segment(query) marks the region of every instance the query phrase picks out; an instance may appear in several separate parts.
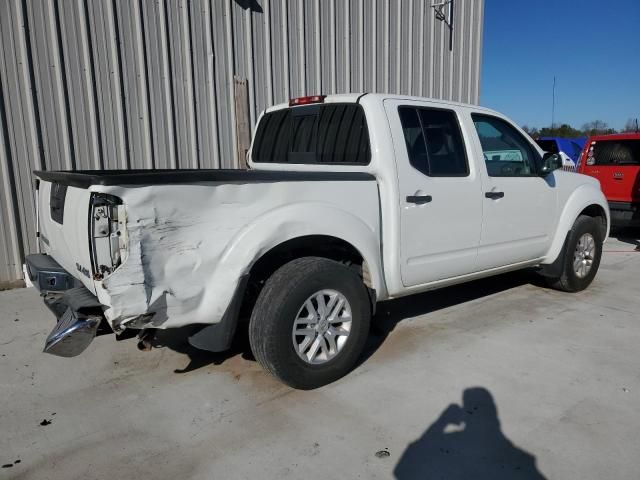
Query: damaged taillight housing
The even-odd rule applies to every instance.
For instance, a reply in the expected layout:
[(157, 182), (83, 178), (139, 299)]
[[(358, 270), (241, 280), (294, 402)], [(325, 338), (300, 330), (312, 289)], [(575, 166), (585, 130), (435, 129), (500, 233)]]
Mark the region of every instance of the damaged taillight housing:
[(115, 196), (99, 193), (93, 193), (91, 199), (91, 216), (90, 220), (91, 230), (91, 253), (93, 276), (94, 280), (102, 280), (115, 271), (126, 259), (128, 253), (127, 246), (128, 242), (126, 228), (126, 217), (125, 210), (122, 200)]

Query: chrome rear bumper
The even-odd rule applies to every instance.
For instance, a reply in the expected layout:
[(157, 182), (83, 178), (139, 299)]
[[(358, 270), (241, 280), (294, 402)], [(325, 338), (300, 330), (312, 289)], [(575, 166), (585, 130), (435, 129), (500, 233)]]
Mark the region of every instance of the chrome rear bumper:
[(76, 356), (83, 352), (100, 332), (100, 328), (104, 323), (103, 307), (95, 296), (78, 281), (55, 262), (51, 257), (39, 254), (27, 256), (26, 261), (28, 273), (35, 286), (40, 290), (45, 304), (53, 312), (57, 319), (56, 325), (47, 338), (45, 342), (44, 352), (59, 356), (68, 357)]
[(76, 356), (83, 352), (95, 338), (102, 319), (100, 316), (85, 316), (68, 308), (63, 315), (59, 319), (56, 325), (45, 341), (44, 352), (63, 357), (71, 357)]

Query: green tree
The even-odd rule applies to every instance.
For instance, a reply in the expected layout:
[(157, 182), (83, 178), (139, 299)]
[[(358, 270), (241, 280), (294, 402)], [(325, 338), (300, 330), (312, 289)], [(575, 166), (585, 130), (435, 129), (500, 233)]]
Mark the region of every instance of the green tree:
[(534, 139), (540, 136), (538, 128), (534, 127), (530, 127), (526, 125), (525, 125), (521, 127), (530, 137)]
[(583, 125), (582, 129), (585, 135), (600, 135), (611, 134), (616, 133), (616, 130), (610, 127), (606, 122), (599, 120), (593, 120), (595, 121), (588, 122)]
[(540, 136), (547, 136), (567, 138), (572, 138), (579, 137), (583, 135), (582, 131), (576, 129), (568, 124), (564, 123), (559, 126), (555, 125), (552, 127), (546, 127), (542, 128), (539, 132)]

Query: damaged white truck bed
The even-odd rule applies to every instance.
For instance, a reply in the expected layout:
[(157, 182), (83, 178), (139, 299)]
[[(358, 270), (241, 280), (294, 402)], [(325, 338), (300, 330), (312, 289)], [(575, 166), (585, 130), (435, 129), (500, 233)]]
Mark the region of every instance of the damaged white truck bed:
[(114, 332), (118, 335), (193, 325), (192, 345), (217, 352), (228, 348), (241, 318), (247, 318), (252, 351), (265, 368), (292, 387), (311, 388), (333, 381), (350, 370), (364, 347), (375, 302), (520, 268), (537, 267), (554, 287), (573, 292), (587, 287), (597, 272), (603, 242), (608, 232), (609, 210), (596, 180), (560, 170), (561, 161), (556, 155), (546, 155), (519, 129), (498, 113), (478, 107), (419, 98), (368, 94), (307, 97), (266, 110), (259, 120), (249, 157), (250, 171), (193, 170), (38, 172), (38, 228), (41, 253), (27, 256), (27, 272), (58, 319), (44, 351), (68, 357), (81, 353), (98, 333)]

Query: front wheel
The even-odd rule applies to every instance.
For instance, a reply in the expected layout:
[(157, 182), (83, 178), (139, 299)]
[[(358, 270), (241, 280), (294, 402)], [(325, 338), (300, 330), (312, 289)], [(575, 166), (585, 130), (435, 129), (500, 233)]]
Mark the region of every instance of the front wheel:
[(294, 388), (311, 389), (333, 382), (349, 372), (362, 352), (368, 335), (371, 312), (368, 294), (362, 280), (355, 271), (335, 261), (317, 257), (305, 257), (289, 262), (275, 272), (267, 281), (258, 298), (253, 310), (249, 326), (249, 338), (252, 351), (260, 364), (277, 378)]
[(578, 218), (568, 236), (561, 275), (554, 278), (547, 278), (548, 284), (553, 288), (568, 292), (576, 292), (586, 289), (592, 282), (598, 270), (601, 259), (603, 242), (602, 232), (597, 220), (592, 217), (582, 215)]

